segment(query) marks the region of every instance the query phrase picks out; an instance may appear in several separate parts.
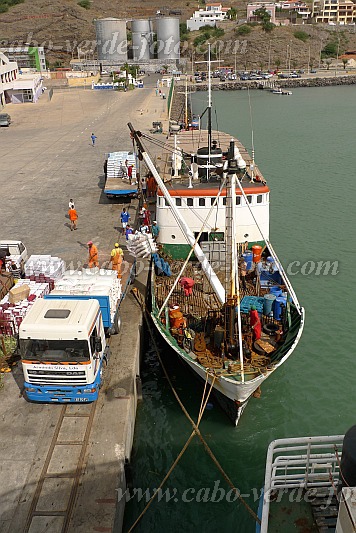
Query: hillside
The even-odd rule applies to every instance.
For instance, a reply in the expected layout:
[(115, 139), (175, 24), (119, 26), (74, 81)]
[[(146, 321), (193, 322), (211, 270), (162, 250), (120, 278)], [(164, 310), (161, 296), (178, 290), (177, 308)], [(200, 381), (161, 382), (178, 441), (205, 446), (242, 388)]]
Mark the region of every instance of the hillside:
[[(52, 66), (57, 61), (61, 61), (63, 65), (67, 65), (72, 56), (77, 57), (77, 48), (92, 50), (95, 42), (94, 19), (107, 17), (130, 18), (144, 18), (153, 17), (158, 9), (168, 14), (170, 7), (157, 0), (134, 0), (114, 4), (109, 0), (91, 0), (89, 10), (79, 6), (76, 0), (25, 0), (24, 3), (16, 5), (0, 15), (0, 40), (4, 46), (19, 43), (27, 42), (45, 46), (47, 59)], [(290, 65), (294, 68), (300, 68), (307, 65), (310, 47), (311, 62), (315, 67), (319, 65), (320, 47), (330, 41), (339, 39), (339, 56), (347, 48), (356, 50), (356, 34), (346, 29), (337, 34), (333, 27), (322, 29), (313, 25), (295, 28), (277, 27), (270, 33), (264, 33), (260, 27), (253, 27), (248, 35), (236, 35), (236, 23), (230, 22), (222, 26), (225, 32), (222, 37), (210, 38), (211, 43), (217, 40), (222, 41), (220, 56), (226, 63), (233, 64), (235, 59), (233, 42), (239, 41), (236, 47), (236, 60), (238, 67), (247, 69), (274, 66), (279, 63), (282, 68), (288, 64), (291, 50)], [(197, 3), (184, 0), (175, 0), (174, 9), (182, 10), (181, 21), (186, 20), (197, 7)], [(194, 40), (200, 32), (191, 32), (188, 37), (185, 56), (191, 59)], [(305, 42), (296, 38), (293, 33), (300, 28), (310, 36)], [(233, 3), (238, 9), (239, 15), (243, 15), (246, 2)], [(196, 59), (203, 56), (195, 48), (194, 53)], [(223, 4), (229, 6), (229, 1)]]

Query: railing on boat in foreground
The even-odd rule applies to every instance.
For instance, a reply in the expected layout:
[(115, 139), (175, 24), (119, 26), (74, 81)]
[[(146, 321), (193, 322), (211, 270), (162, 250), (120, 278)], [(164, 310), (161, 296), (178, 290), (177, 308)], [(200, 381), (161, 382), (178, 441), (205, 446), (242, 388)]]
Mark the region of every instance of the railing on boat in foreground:
[(299, 488), (304, 489), (330, 488), (338, 483), (339, 477), (339, 464), (341, 457), (342, 446), (344, 435), (334, 436), (304, 437), (298, 438), (278, 439), (270, 443), (267, 454), (262, 513), (260, 533), (267, 533), (271, 497), (275, 492)]

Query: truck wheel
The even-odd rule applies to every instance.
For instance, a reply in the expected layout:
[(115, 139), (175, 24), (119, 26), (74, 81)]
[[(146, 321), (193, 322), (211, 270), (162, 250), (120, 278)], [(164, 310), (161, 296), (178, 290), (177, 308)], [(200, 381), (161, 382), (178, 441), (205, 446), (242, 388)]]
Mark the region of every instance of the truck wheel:
[(119, 313), (117, 313), (115, 317), (114, 322), (112, 329), (113, 330), (113, 334), (118, 334), (121, 328), (121, 318)]

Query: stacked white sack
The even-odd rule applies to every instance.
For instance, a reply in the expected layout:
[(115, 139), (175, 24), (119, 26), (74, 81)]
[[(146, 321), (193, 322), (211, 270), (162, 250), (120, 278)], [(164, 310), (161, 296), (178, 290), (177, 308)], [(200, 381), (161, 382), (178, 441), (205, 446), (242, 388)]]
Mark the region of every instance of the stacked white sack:
[(55, 284), (53, 294), (62, 293), (72, 295), (109, 296), (111, 316), (112, 321), (122, 293), (121, 280), (117, 278), (117, 271), (101, 269), (100, 270), (88, 269), (81, 271), (66, 271), (62, 279), (58, 280)]
[(131, 255), (137, 258), (145, 258), (149, 257), (152, 253), (156, 253), (158, 249), (156, 244), (153, 239), (152, 235), (149, 233), (147, 234), (138, 233), (128, 235), (127, 248)]
[(50, 280), (53, 281), (57, 280), (62, 277), (65, 271), (65, 262), (60, 258), (55, 256), (47, 255), (31, 255), (29, 259), (25, 262), (25, 277), (38, 281), (40, 277), (41, 278), (47, 278), (46, 281)]

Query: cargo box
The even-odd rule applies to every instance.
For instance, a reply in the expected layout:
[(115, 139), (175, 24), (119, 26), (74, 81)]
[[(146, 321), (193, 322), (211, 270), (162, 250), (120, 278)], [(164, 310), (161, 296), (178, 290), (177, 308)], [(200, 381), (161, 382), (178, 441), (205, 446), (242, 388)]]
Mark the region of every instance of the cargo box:
[(0, 276), (0, 300), (2, 300), (13, 286), (14, 284), (14, 279), (11, 273), (3, 272)]
[(21, 301), (29, 297), (30, 291), (30, 287), (27, 285), (19, 285), (21, 286), (16, 286), (12, 288), (9, 292), (9, 303), (13, 304)]

